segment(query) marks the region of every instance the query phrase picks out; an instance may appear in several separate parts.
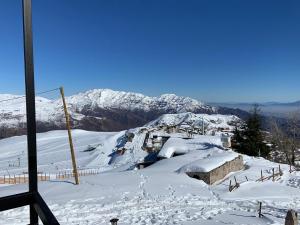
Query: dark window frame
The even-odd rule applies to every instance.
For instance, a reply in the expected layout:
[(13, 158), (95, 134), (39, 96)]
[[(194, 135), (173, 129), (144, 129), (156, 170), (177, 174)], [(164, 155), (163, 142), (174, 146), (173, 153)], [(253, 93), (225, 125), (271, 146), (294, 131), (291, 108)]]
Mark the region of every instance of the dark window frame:
[(25, 206), (29, 206), (30, 220), (30, 225), (38, 225), (39, 217), (44, 224), (51, 225), (55, 225), (59, 224), (55, 217), (43, 199), (38, 191), (37, 168), (37, 156), (36, 133), (35, 103), (34, 71), (33, 56), (32, 26), (32, 7), (31, 0), (23, 0), (23, 33), (24, 51), (25, 77), (26, 99), (27, 127), (27, 136), (28, 158), (29, 191), (22, 193), (8, 196), (0, 198), (0, 211), (3, 211)]

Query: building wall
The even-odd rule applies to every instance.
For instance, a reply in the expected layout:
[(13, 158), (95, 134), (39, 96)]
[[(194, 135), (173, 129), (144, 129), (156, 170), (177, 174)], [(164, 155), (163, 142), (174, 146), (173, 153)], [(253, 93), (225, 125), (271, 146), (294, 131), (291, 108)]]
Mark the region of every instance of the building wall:
[(220, 166), (208, 172), (187, 172), (187, 175), (193, 178), (195, 178), (201, 180), (202, 180), (208, 184), (212, 184), (222, 179), (228, 174), (231, 172), (238, 171), (244, 168), (243, 161), (243, 159), (241, 155), (239, 155), (239, 156), (232, 160), (227, 162)]

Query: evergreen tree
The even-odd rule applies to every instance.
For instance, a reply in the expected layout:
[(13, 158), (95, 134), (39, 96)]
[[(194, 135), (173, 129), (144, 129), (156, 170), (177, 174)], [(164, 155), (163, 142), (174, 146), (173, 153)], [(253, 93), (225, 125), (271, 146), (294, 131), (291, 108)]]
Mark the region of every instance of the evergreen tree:
[(259, 107), (256, 105), (254, 105), (253, 109), (250, 116), (246, 122), (246, 125), (243, 130), (240, 130), (236, 129), (234, 136), (235, 143), (234, 147), (238, 152), (252, 156), (260, 156), (264, 157), (268, 156), (269, 152), (269, 148), (264, 142), (263, 136), (261, 130), (261, 119), (259, 115)]

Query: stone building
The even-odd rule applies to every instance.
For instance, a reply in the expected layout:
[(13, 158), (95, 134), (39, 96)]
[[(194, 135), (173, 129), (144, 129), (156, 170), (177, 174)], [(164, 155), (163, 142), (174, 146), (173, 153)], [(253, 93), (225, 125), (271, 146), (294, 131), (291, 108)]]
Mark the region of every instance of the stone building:
[(193, 178), (197, 179), (202, 180), (206, 183), (211, 185), (212, 184), (222, 179), (228, 174), (231, 172), (239, 171), (240, 170), (244, 168), (243, 159), (241, 155), (238, 156), (230, 161), (228, 161), (221, 165), (207, 172), (199, 172), (195, 171), (191, 172), (186, 172), (187, 175)]

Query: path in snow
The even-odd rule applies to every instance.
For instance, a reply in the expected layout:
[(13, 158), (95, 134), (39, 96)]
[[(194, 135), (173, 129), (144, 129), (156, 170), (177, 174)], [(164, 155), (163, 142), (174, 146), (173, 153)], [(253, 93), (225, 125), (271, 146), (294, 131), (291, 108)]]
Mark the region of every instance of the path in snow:
[[(120, 225), (145, 225), (154, 224), (161, 225), (182, 224), (188, 222), (188, 224), (199, 224), (200, 221), (215, 221), (215, 223), (226, 224), (239, 225), (243, 224), (247, 225), (260, 224), (279, 224), (273, 221), (273, 216), (283, 218), (284, 214), (280, 209), (268, 207), (265, 211), (265, 218), (261, 219), (257, 218), (257, 204), (250, 202), (246, 204), (241, 202), (237, 202), (221, 201), (217, 199), (209, 199), (194, 195), (189, 195), (178, 197), (174, 195), (168, 196), (153, 196), (149, 198), (139, 195), (132, 199), (127, 199), (125, 192), (122, 200), (109, 204), (103, 204), (99, 203), (105, 198), (97, 198), (82, 200), (73, 200), (69, 201), (64, 204), (50, 204), (50, 207), (62, 225), (76, 224), (85, 225), (100, 224), (107, 225), (111, 218), (116, 217), (120, 219)], [(12, 215), (8, 211), (4, 212), (2, 219), (4, 219), (3, 224), (13, 224), (17, 225), (26, 223), (28, 219), (28, 209), (24, 208), (20, 209), (16, 209)], [(230, 216), (236, 218), (237, 222), (226, 222)], [(237, 219), (239, 217), (246, 217), (242, 221)], [(16, 217), (21, 219), (16, 222)]]

